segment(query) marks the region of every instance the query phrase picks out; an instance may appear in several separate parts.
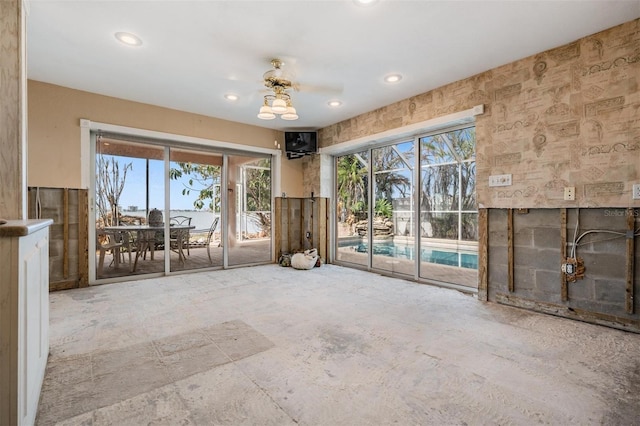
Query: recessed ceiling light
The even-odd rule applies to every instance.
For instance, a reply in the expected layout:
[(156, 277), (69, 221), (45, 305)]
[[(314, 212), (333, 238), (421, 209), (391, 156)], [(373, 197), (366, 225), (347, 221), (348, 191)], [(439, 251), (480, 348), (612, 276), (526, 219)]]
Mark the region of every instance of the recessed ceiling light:
[(328, 102), (328, 105), (331, 107), (338, 107), (342, 105), (342, 102), (338, 100), (332, 100)]
[(378, 2), (380, 0), (354, 0), (354, 3), (360, 6), (369, 6), (374, 4)]
[(226, 100), (234, 101), (238, 100), (239, 97), (237, 95), (233, 94), (225, 94), (224, 96)]
[(385, 82), (390, 83), (395, 83), (399, 82), (402, 78), (402, 75), (398, 74), (389, 74), (391, 75), (387, 75), (384, 79)]
[(116, 32), (115, 35), (116, 39), (122, 43), (131, 46), (138, 46), (142, 45), (142, 40), (137, 36), (131, 33), (123, 32)]

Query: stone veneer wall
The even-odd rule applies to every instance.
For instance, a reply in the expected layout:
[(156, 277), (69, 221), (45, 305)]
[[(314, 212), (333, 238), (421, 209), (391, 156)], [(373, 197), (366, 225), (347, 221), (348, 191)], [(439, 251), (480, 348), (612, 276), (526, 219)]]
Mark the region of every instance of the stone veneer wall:
[[(569, 284), (567, 301), (561, 298), (561, 268), (560, 208), (569, 208), (568, 229), (573, 230), (576, 207), (581, 207), (581, 230), (598, 229), (624, 230), (619, 217), (605, 215), (603, 211), (613, 208), (640, 207), (640, 201), (631, 198), (632, 185), (640, 181), (640, 18), (565, 45), (546, 51), (327, 127), (319, 131), (319, 147), (328, 147), (468, 109), (483, 103), (486, 112), (476, 117), (476, 135), (477, 197), (480, 208), (487, 209), (487, 245), (480, 241), (480, 253), (486, 252), (480, 271), (486, 270), (486, 288), (480, 287), (479, 298), (574, 318), (640, 331), (640, 272), (637, 237), (635, 241), (635, 312), (630, 314), (625, 311), (625, 238), (580, 248), (578, 254), (585, 258), (585, 279)], [(509, 208), (530, 210), (528, 214), (514, 217), (514, 292), (508, 291), (505, 217)], [(488, 188), (489, 175), (512, 174), (513, 186)], [(321, 176), (318, 162), (307, 161), (305, 177)], [(563, 195), (565, 186), (576, 187), (576, 201), (564, 201)], [(313, 181), (304, 185), (313, 188)], [(640, 219), (635, 217), (636, 229)]]
[(316, 196), (331, 198), (332, 194), (331, 188), (332, 180), (332, 165), (333, 157), (326, 155), (313, 155), (306, 156), (301, 160), (297, 161), (303, 161), (303, 167), (305, 171), (303, 175), (303, 192), (306, 197), (310, 197), (312, 192)]
[[(640, 206), (640, 201), (631, 199), (632, 183), (640, 183), (640, 23), (637, 19), (566, 45), (494, 69), (330, 126), (319, 131), (319, 147), (325, 147), (471, 108), (484, 103), (486, 113), (476, 117), (477, 145), (477, 193), (480, 206), (490, 208), (553, 207), (621, 207)], [(511, 173), (514, 185), (508, 187), (488, 188), (489, 175)], [(576, 201), (563, 201), (564, 186), (576, 186)]]

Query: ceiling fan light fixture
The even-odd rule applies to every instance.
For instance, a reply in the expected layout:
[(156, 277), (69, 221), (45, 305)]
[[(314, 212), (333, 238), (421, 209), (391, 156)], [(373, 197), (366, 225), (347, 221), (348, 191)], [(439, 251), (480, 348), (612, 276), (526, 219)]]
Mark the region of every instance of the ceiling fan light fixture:
[(295, 108), (291, 106), (288, 106), (285, 113), (281, 115), (281, 118), (285, 120), (295, 120), (299, 118), (299, 116), (298, 116)]
[(277, 114), (284, 120), (295, 120), (299, 118), (296, 110), (292, 105), (291, 97), (288, 91), (294, 86), (290, 79), (283, 72), (281, 68), (283, 64), (279, 59), (273, 59), (271, 62), (273, 69), (264, 73), (263, 77), (265, 87), (272, 92), (264, 96), (264, 102), (257, 117), (264, 119), (273, 119)]
[(271, 107), (272, 112), (276, 114), (282, 114), (286, 112), (287, 110), (287, 104), (285, 100), (280, 98), (277, 98), (273, 100)]
[(275, 119), (275, 115), (272, 111), (272, 109), (267, 105), (267, 101), (265, 98), (265, 102), (264, 105), (260, 108), (259, 113), (257, 117), (264, 120), (268, 120)]

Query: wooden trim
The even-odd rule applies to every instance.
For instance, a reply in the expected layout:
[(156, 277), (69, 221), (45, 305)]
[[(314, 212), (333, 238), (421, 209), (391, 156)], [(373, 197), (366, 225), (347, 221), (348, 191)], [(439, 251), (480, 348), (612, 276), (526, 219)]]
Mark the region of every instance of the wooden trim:
[(291, 200), (293, 199), (287, 198), (286, 201), (286, 222), (287, 242), (287, 246), (286, 251), (289, 252), (292, 245), (291, 238), (291, 227), (292, 229), (291, 220)]
[(78, 192), (78, 284), (79, 287), (89, 287), (89, 264), (88, 257), (89, 256), (88, 237), (89, 214), (88, 207), (88, 190), (84, 189), (80, 189)]
[(513, 209), (507, 209), (508, 216), (507, 223), (507, 235), (508, 257), (508, 288), (510, 293), (513, 293), (515, 291), (514, 284), (514, 228)]
[(327, 253), (328, 243), (327, 227), (328, 221), (328, 199), (324, 198), (320, 198), (315, 201), (319, 203), (318, 224), (318, 230), (319, 252), (321, 256), (325, 263), (328, 263), (328, 251)]
[(72, 289), (80, 287), (79, 286), (79, 284), (77, 280), (67, 280), (69, 281), (51, 282), (49, 284), (49, 291), (56, 291)]
[(63, 278), (68, 280), (69, 276), (69, 189), (64, 187), (63, 192), (63, 257)]
[(478, 214), (478, 227), (479, 231), (478, 240), (479, 244), (478, 251), (478, 274), (479, 278), (478, 287), (478, 300), (484, 301), (488, 301), (488, 236), (489, 232), (488, 225), (488, 209), (484, 208), (480, 208)]
[(634, 314), (634, 267), (635, 255), (634, 244), (635, 238), (634, 234), (635, 230), (635, 212), (633, 208), (628, 208), (626, 214), (627, 235), (626, 236), (626, 274), (625, 309), (628, 314)]
[[(561, 244), (560, 248), (561, 256), (561, 263), (563, 263), (567, 257), (567, 208), (560, 208), (560, 234)], [(567, 277), (565, 272), (561, 271), (560, 275), (561, 295), (561, 300), (564, 302), (568, 301), (568, 290)]]
[(300, 219), (299, 227), (300, 225), (299, 243), (301, 249), (305, 250), (307, 249), (307, 245), (308, 239), (307, 241), (306, 234), (307, 230), (305, 227), (305, 220), (306, 210), (305, 212), (306, 199), (300, 199), (300, 216), (299, 221)]
[(274, 251), (275, 261), (277, 262), (282, 254), (282, 240), (281, 242), (282, 234), (282, 198), (275, 198), (274, 213), (274, 217), (272, 222), (274, 226)]
[(495, 301), (499, 304), (511, 306), (563, 317), (607, 326), (640, 333), (640, 328), (637, 319), (607, 314), (588, 311), (581, 309), (559, 305), (552, 303), (533, 300), (523, 298), (509, 294), (499, 293), (495, 295)]

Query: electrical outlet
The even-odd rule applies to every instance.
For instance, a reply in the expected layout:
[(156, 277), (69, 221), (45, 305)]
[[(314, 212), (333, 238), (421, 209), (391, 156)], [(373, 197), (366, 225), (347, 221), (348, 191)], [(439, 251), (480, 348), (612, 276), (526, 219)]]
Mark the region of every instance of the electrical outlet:
[(575, 187), (564, 187), (564, 200), (569, 201), (574, 201), (575, 199)]
[(579, 279), (584, 279), (586, 269), (584, 265), (584, 260), (581, 258), (566, 258), (561, 266), (561, 271), (565, 274), (565, 278), (566, 282), (575, 282)]
[(505, 174), (501, 175), (493, 175), (489, 177), (489, 187), (509, 186), (512, 185), (512, 175), (510, 174)]
[(632, 188), (632, 199), (636, 200), (640, 200), (640, 184), (634, 184)]

